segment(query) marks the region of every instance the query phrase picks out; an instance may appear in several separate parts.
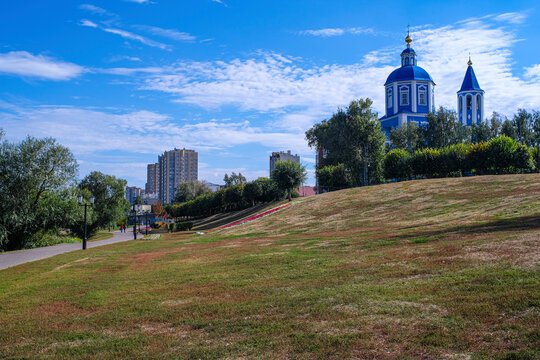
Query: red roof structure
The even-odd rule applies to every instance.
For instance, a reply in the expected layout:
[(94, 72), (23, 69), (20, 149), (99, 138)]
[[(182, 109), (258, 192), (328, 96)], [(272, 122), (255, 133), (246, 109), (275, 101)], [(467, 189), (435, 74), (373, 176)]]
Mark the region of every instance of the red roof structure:
[(315, 187), (311, 186), (302, 186), (298, 188), (297, 191), (300, 197), (302, 197), (316, 195)]

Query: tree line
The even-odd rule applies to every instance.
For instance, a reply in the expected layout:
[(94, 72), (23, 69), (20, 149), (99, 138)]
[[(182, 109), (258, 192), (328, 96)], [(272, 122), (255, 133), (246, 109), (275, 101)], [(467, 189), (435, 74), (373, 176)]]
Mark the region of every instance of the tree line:
[(320, 188), (324, 191), (332, 191), (350, 187), (377, 184), (390, 179), (400, 179), (412, 177), (453, 176), (466, 173), (496, 173), (538, 170), (538, 148), (540, 144), (540, 111), (527, 112), (521, 108), (510, 120), (495, 113), (486, 121), (470, 127), (464, 126), (460, 123), (455, 112), (442, 107), (435, 113), (428, 113), (426, 124), (418, 126), (414, 121), (389, 131), (388, 138), (381, 128), (377, 114), (371, 110), (372, 103), (370, 99), (360, 99), (351, 102), (348, 107), (339, 110), (329, 119), (315, 125), (305, 133), (308, 144), (319, 152), (319, 162), (316, 173)]
[(230, 176), (226, 174), (224, 178), (225, 185), (223, 189), (213, 192), (202, 182), (197, 181), (180, 184), (177, 188), (175, 199), (177, 203), (168, 205), (164, 208), (171, 217), (187, 219), (209, 216), (218, 213), (235, 211), (259, 204), (282, 200), (287, 197), (290, 201), (294, 193), (294, 189), (298, 188), (305, 180), (307, 175), (305, 167), (297, 163), (288, 160), (276, 162), (276, 167), (271, 174), (271, 178), (259, 178), (249, 183), (241, 173), (237, 174), (233, 172)]
[(0, 251), (14, 250), (49, 245), (62, 241), (61, 235), (68, 235), (82, 238), (84, 229), (84, 212), (77, 199), (80, 194), (88, 202), (91, 196), (95, 198), (94, 205), (88, 208), (88, 228), (90, 236), (100, 228), (105, 227), (124, 218), (129, 205), (124, 196), (126, 181), (100, 172), (94, 172), (77, 182), (78, 165), (73, 155), (68, 148), (61, 145), (51, 138), (40, 139), (29, 137), (17, 143), (4, 140), (4, 132), (0, 130)]

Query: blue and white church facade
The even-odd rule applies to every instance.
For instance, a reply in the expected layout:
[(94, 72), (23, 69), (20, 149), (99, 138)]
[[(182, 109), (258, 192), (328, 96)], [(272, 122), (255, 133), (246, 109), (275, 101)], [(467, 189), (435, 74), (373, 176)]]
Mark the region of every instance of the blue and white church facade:
[[(435, 83), (427, 71), (417, 65), (417, 54), (411, 46), (412, 39), (408, 33), (405, 39), (407, 46), (401, 54), (401, 66), (393, 71), (388, 77), (385, 83), (385, 115), (380, 120), (383, 130), (387, 133), (392, 129), (415, 121), (419, 126), (427, 123), (427, 116), (429, 112), (435, 112)], [(469, 58), (468, 68), (461, 88), (458, 92), (458, 108), (459, 118), (463, 125), (478, 124), (484, 116), (484, 91), (480, 88), (472, 67), (472, 63)]]

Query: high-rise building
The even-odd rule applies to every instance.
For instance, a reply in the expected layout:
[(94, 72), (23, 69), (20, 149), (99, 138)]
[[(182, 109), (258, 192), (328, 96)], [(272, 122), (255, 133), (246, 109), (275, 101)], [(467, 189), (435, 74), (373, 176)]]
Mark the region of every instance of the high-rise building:
[(290, 160), (297, 163), (300, 163), (300, 158), (297, 154), (293, 155), (291, 154), (291, 150), (286, 151), (288, 152), (273, 152), (271, 156), (270, 157), (270, 176), (276, 165), (277, 160), (278, 161), (285, 161)]
[(159, 165), (160, 164), (157, 163), (153, 164), (148, 164), (147, 167), (147, 182), (145, 188), (145, 190), (147, 194), (156, 194), (156, 198), (159, 191)]
[(125, 190), (125, 196), (128, 201), (133, 204), (135, 203), (137, 196), (141, 196), (144, 195), (144, 190), (140, 188), (127, 186)]
[(198, 154), (195, 150), (176, 149), (164, 152), (163, 155), (159, 156), (159, 198), (162, 204), (168, 204), (173, 201), (175, 194), (176, 187), (183, 182), (194, 181), (198, 179)]

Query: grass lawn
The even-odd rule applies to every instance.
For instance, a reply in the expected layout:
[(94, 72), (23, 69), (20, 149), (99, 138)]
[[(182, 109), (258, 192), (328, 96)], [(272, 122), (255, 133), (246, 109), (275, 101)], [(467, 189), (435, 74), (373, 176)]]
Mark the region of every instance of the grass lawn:
[(103, 231), (105, 232), (99, 232), (89, 238), (88, 237), (88, 241), (93, 241), (104, 240), (112, 238), (115, 235), (111, 232), (107, 232)]
[(276, 359), (540, 359), (540, 174), (413, 181), (347, 190), (295, 200), (292, 206), (272, 216), (211, 235), (171, 233), (154, 240), (138, 240), (70, 253), (0, 271), (0, 358), (89, 358), (94, 359), (149, 358), (206, 359), (213, 358)]

